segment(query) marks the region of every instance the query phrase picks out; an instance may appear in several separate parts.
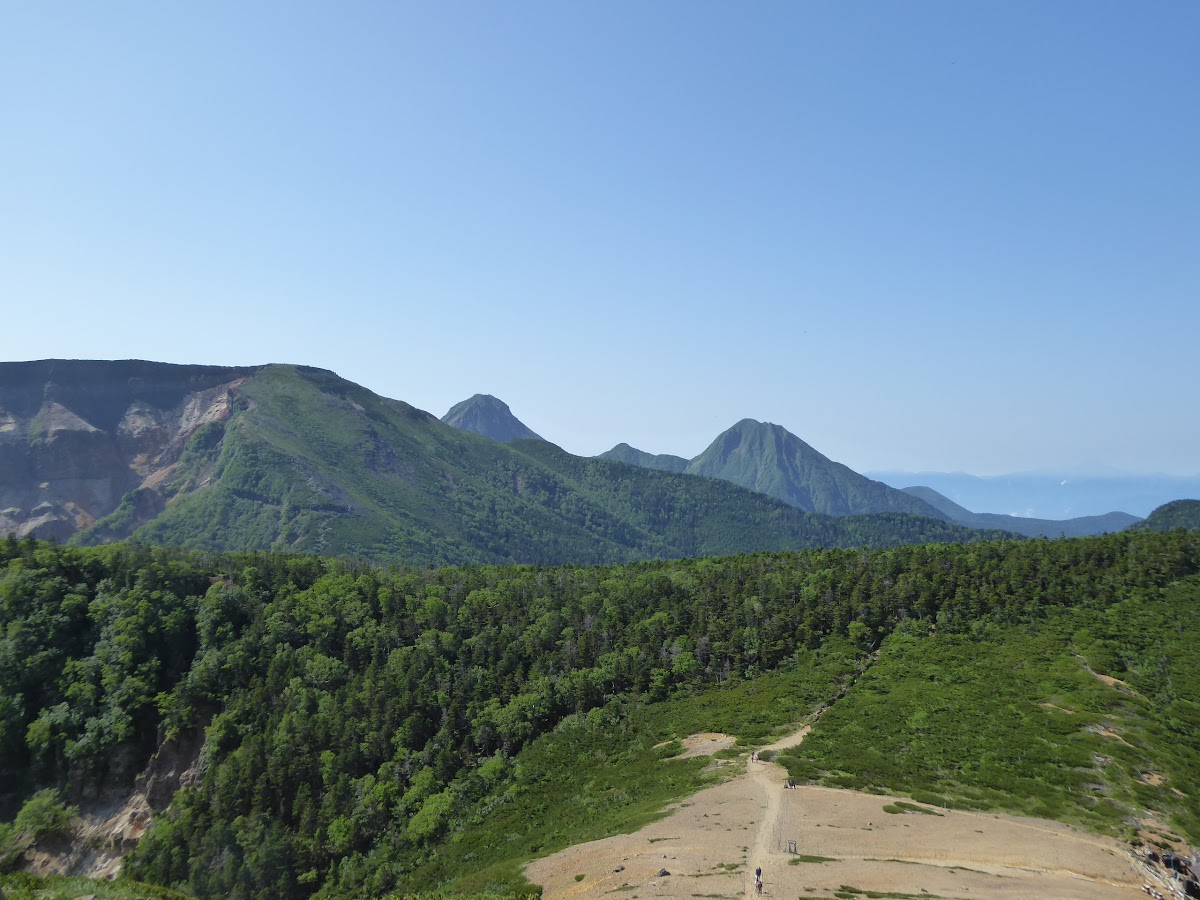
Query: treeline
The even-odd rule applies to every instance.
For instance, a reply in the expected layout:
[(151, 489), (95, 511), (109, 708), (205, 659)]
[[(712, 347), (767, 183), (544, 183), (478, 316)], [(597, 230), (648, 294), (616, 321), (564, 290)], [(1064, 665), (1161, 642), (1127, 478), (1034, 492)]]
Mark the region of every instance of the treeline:
[(566, 717), (636, 697), (650, 699), (788, 666), (835, 635), (867, 651), (901, 622), (923, 620), (943, 631), (966, 630), (981, 621), (1020, 622), (1036, 619), (1052, 606), (1107, 606), (1200, 571), (1200, 533), (1127, 534), (1063, 541), (1017, 541), (756, 555), (597, 567), (481, 567), (390, 571), (309, 557), (262, 553), (216, 557), (129, 545), (82, 550), (8, 539), (0, 543), (0, 757), (7, 818), (36, 790), (58, 786), (71, 803), (96, 783), (130, 783), (160, 739), (209, 722), (202, 777), (147, 834), (129, 866), (135, 877), (211, 897), (378, 896), (395, 887), (488, 797), (501, 802), (515, 753)]

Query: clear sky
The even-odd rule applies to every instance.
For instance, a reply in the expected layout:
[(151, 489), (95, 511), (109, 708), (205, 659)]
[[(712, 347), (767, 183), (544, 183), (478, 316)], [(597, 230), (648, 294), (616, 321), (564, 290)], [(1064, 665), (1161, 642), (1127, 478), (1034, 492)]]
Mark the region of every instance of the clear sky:
[(0, 357), (147, 358), (223, 364), (294, 362), (319, 366), (437, 414), (476, 391), (498, 395), (534, 430), (575, 453), (596, 454), (623, 440), (648, 451), (692, 456), (741, 417), (775, 421), (855, 470), (1106, 471), (1197, 473), (1200, 463), (1200, 2), (979, 2), (327, 3), (46, 3), (16, 0), (0, 12)]

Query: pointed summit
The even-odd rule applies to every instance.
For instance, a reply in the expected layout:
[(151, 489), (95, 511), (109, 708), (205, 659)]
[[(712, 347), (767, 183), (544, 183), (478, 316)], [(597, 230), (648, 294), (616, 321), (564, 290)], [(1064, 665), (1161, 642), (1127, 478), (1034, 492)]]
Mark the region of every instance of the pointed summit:
[(688, 465), (685, 473), (720, 478), (761, 493), (767, 494), (806, 511), (838, 516), (890, 512), (900, 512), (946, 519), (946, 515), (924, 501), (859, 474), (839, 463), (834, 462), (779, 425), (744, 419), (714, 439), (711, 445)]
[(476, 433), (503, 443), (519, 440), (544, 440), (521, 422), (512, 414), (507, 404), (493, 396), (485, 394), (477, 394), (455, 405), (441, 418), (442, 422), (455, 428)]

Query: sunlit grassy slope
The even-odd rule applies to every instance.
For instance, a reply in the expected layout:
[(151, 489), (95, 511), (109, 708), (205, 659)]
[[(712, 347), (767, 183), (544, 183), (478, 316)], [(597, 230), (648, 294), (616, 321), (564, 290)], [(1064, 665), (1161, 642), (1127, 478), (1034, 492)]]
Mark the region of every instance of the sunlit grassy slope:
[(803, 746), (783, 756), (792, 776), (835, 786), (904, 793), (924, 802), (961, 808), (1002, 809), (1079, 824), (1106, 833), (1135, 838), (1149, 811), (1156, 811), (1192, 843), (1200, 839), (1200, 811), (1193, 791), (1200, 771), (1200, 678), (1200, 584), (1194, 578), (1147, 597), (1132, 597), (1100, 611), (1086, 606), (1054, 611), (1036, 623), (1004, 627), (981, 623), (968, 634), (933, 634), (927, 624), (899, 631), (885, 640), (877, 663), (818, 724)]

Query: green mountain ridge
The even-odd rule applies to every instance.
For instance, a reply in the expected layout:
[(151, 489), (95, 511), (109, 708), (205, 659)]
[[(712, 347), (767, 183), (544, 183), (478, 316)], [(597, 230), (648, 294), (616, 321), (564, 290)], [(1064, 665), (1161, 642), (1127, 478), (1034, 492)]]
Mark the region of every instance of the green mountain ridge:
[(597, 458), (618, 460), (652, 469), (720, 479), (775, 498), (804, 511), (836, 516), (884, 513), (902, 513), (946, 519), (945, 514), (920, 499), (860, 475), (844, 465), (831, 460), (779, 425), (743, 419), (717, 437), (701, 454), (691, 460), (669, 455), (653, 455), (621, 443)]
[[(190, 375), (170, 368), (178, 383), (169, 395), (145, 394), (150, 375), (130, 375), (129, 364), (58, 363), (51, 366), (66, 389), (53, 390), (74, 405), (35, 404), (29, 373), (22, 369), (24, 405), (9, 403), (15, 427), (0, 434), (0, 450), (20, 463), (0, 472), (0, 518), (0, 530), (29, 535), (45, 524), (56, 537), (90, 545), (125, 539), (212, 551), (269, 549), (351, 556), (408, 564), (523, 563), (590, 563), (815, 547), (974, 540), (987, 536), (940, 520), (905, 516), (846, 522), (808, 514), (733, 485), (572, 456), (541, 440), (503, 443), (449, 426), (401, 401), (383, 398), (328, 371), (290, 365), (200, 370), (202, 391), (181, 394)], [(54, 420), (43, 438), (30, 427), (39, 418)], [(94, 450), (82, 463), (72, 451), (81, 440)], [(83, 418), (102, 406), (107, 417), (98, 425)], [(0, 384), (8, 384), (12, 364), (0, 364)]]
[(651, 454), (637, 449), (626, 443), (619, 443), (609, 451), (599, 454), (597, 458), (621, 462), (646, 468), (680, 474), (685, 472), (691, 460), (669, 454)]
[(1000, 528), (1016, 532), (1029, 537), (1076, 537), (1121, 531), (1143, 521), (1137, 517), (1123, 512), (1115, 511), (1099, 516), (1086, 516), (1063, 520), (1047, 520), (992, 513), (975, 513), (963, 507), (931, 488), (923, 486), (904, 487), (904, 492), (921, 499), (941, 512), (952, 521), (969, 527), (982, 528)]
[(691, 460), (666, 454), (655, 456), (622, 443), (597, 458), (616, 460), (652, 469), (719, 478), (777, 498), (802, 509), (834, 515), (894, 511), (935, 516), (970, 528), (998, 528), (1031, 537), (1070, 537), (1109, 533), (1128, 528), (1141, 521), (1138, 517), (1117, 511), (1101, 515), (1059, 520), (1044, 520), (970, 511), (929, 487), (919, 486), (895, 489), (854, 472), (844, 465), (833, 462), (781, 426), (744, 419), (718, 437), (701, 455)]

